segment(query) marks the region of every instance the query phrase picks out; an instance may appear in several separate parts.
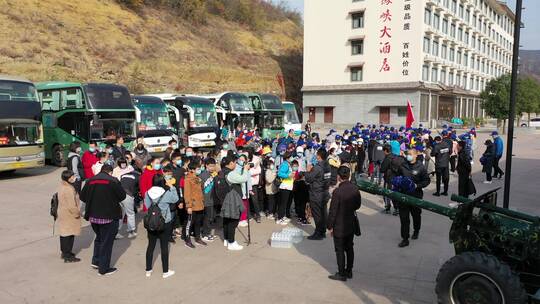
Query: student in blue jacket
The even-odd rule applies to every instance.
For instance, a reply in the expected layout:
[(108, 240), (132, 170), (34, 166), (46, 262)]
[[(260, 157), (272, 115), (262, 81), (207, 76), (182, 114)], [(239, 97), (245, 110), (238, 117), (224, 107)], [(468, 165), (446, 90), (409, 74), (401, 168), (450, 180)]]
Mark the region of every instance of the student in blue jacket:
[(494, 141), (495, 151), (495, 158), (493, 162), (494, 176), (496, 178), (497, 178), (501, 179), (504, 174), (502, 170), (499, 165), (499, 162), (503, 155), (504, 151), (504, 144), (497, 131), (493, 131), (491, 135), (492, 135)]

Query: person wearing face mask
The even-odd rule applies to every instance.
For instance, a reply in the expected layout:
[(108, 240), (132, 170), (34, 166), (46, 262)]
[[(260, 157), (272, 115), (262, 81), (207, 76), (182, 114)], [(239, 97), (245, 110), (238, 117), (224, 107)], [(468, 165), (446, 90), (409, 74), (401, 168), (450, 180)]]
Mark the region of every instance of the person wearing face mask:
[(171, 155), (171, 167), (173, 176), (176, 181), (175, 185), (179, 199), (178, 203), (176, 206), (174, 220), (173, 225), (174, 231), (176, 235), (181, 235), (179, 228), (181, 225), (181, 219), (184, 220), (183, 196), (183, 192), (180, 184), (185, 175), (186, 172), (183, 165), (182, 155), (178, 152), (173, 152)]
[[(431, 156), (435, 158), (436, 187), (436, 192), (432, 194), (435, 196), (441, 196), (439, 195), (448, 196), (449, 178), (449, 171), (450, 155), (452, 151), (452, 147), (447, 141), (443, 141), (440, 136), (436, 136), (434, 146), (431, 152)], [(441, 179), (444, 186), (442, 193), (440, 192), (441, 188)]]
[(322, 148), (317, 151), (316, 158), (308, 167), (305, 175), (305, 179), (309, 186), (309, 200), (315, 225), (315, 230), (313, 234), (307, 238), (310, 240), (321, 240), (325, 238), (326, 232), (327, 203), (330, 197), (329, 193), (330, 175), (331, 175), (329, 167), (326, 161), (327, 157), (326, 149)]
[(126, 194), (119, 181), (112, 176), (113, 167), (105, 163), (99, 173), (87, 181), (81, 192), (80, 199), (86, 203), (85, 210), (85, 219), (90, 222), (96, 235), (94, 242), (94, 254), (92, 260), (92, 267), (98, 270), (100, 276), (109, 275), (115, 273), (117, 269), (110, 266), (111, 258), (115, 236), (117, 236), (119, 221), (122, 217), (122, 209), (120, 203), (125, 199)]
[(292, 168), (295, 173), (292, 196), (294, 197), (295, 212), (297, 216), (297, 220), (298, 224), (303, 225), (308, 225), (309, 223), (306, 217), (306, 206), (309, 199), (308, 186), (305, 181), (304, 175), (305, 171), (301, 169), (298, 159), (292, 162)]
[(65, 263), (79, 262), (81, 260), (72, 252), (75, 235), (80, 235), (81, 229), (81, 218), (79, 197), (74, 186), (76, 179), (74, 172), (70, 170), (66, 170), (62, 172), (61, 177), (62, 182), (57, 192), (58, 198), (57, 222), (58, 226), (58, 231), (57, 233), (60, 237), (61, 256), (64, 260)]
[[(146, 193), (152, 186), (152, 182), (155, 175), (163, 175), (163, 170), (162, 172), (161, 167), (160, 158), (152, 157), (148, 162), (146, 167), (143, 172), (140, 179), (139, 185), (141, 197), (145, 197)], [(143, 206), (143, 211), (146, 211), (144, 204)]]
[(115, 145), (112, 148), (112, 152), (109, 153), (112, 155), (114, 161), (116, 162), (118, 159), (123, 158), (124, 155), (127, 150), (123, 145), (124, 145), (124, 140), (123, 136), (117, 136), (115, 141)]
[(330, 164), (331, 175), (330, 184), (331, 188), (330, 189), (330, 193), (333, 193), (332, 192), (335, 187), (337, 183), (337, 171), (338, 169), (341, 165), (341, 161), (339, 157), (337, 152), (337, 148), (335, 146), (329, 150), (328, 161), (329, 166)]
[[(240, 185), (242, 192), (242, 199), (244, 206), (244, 210), (240, 217), (239, 227), (247, 227), (249, 218), (248, 212), (249, 210), (249, 200), (251, 193), (252, 186), (251, 181), (251, 177), (245, 182)], [(248, 160), (247, 155), (241, 154), (238, 159), (238, 166), (236, 166), (236, 171), (241, 175), (245, 174), (243, 171), (246, 166), (248, 169), (248, 174), (251, 167), (249, 163), (248, 164)]]
[(98, 160), (92, 167), (92, 169), (94, 176), (101, 172), (101, 169), (106, 163), (109, 158), (108, 155), (108, 153), (104, 152), (98, 152), (96, 156), (97, 156)]
[[(205, 246), (208, 244), (201, 239), (201, 228), (203, 223), (205, 206), (204, 203), (204, 198), (202, 186), (202, 182), (199, 176), (201, 175), (202, 171), (199, 161), (192, 161), (188, 167), (189, 170), (185, 179), (184, 190), (184, 197), (188, 215), (192, 217), (193, 230), (196, 243)], [(190, 248), (195, 248), (191, 241), (191, 237), (187, 234), (185, 241), (186, 246)]]
[(193, 148), (189, 147), (187, 147), (185, 151), (185, 156), (190, 158), (194, 156)]
[[(415, 188), (411, 193), (403, 193), (420, 199), (423, 199), (423, 188), (427, 187), (430, 183), (430, 179), (426, 169), (422, 164), (417, 161), (418, 151), (415, 149), (411, 149), (407, 151), (406, 158), (407, 162), (404, 162), (401, 167), (398, 175), (410, 178), (414, 182)], [(410, 228), (410, 217), (412, 215), (414, 232), (413, 231), (412, 239), (418, 239), (419, 233), (421, 226), (421, 208), (414, 206), (409, 206), (406, 204), (399, 204), (399, 212), (401, 228), (401, 233), (402, 241), (398, 244), (399, 248), (409, 246)]]
[(143, 171), (148, 162), (151, 158), (151, 156), (147, 149), (145, 147), (143, 143), (138, 143), (134, 151), (135, 156), (134, 159), (135, 165), (137, 169), (141, 172)]
[(274, 164), (274, 160), (272, 158), (268, 158), (264, 160), (265, 174), (265, 179), (264, 177), (265, 185), (265, 189), (268, 206), (267, 218), (274, 221), (276, 212), (276, 195), (278, 191), (278, 186), (275, 181), (277, 176), (276, 168)]
[(292, 169), (292, 162), (294, 159), (290, 152), (286, 152), (284, 155), (284, 160), (279, 167), (277, 175), (281, 180), (279, 188), (278, 215), (277, 224), (282, 225), (286, 225), (290, 222), (290, 218), (286, 215), (291, 212), (287, 212), (288, 206), (290, 206), (289, 201), (292, 201), (292, 191), (293, 189), (295, 172)]
[(112, 145), (108, 144), (107, 144), (105, 148), (105, 150), (107, 153), (108, 158), (105, 163), (113, 167), (113, 168), (116, 166), (115, 159), (113, 155), (114, 149)]
[(85, 179), (86, 178), (88, 179), (94, 176), (94, 174), (92, 170), (92, 166), (99, 161), (96, 155), (98, 152), (98, 147), (96, 142), (94, 141), (90, 141), (88, 150), (83, 153), (81, 161), (82, 161)]
[[(134, 207), (135, 203), (135, 199), (138, 195), (139, 191), (139, 183), (140, 175), (128, 162), (125, 158), (122, 158), (117, 161), (117, 166), (113, 171), (113, 176), (119, 180), (126, 194), (126, 198), (121, 202), (122, 210), (122, 218), (126, 217), (127, 221), (127, 227), (126, 231), (128, 235), (127, 238), (133, 238), (137, 236), (135, 218), (135, 211)], [(123, 225), (123, 220), (120, 220), (119, 225), (119, 231)], [(124, 238), (118, 233), (116, 238), (119, 239)]]
[(82, 184), (85, 178), (83, 164), (80, 156), (82, 151), (80, 142), (76, 141), (71, 143), (69, 149), (70, 151), (68, 155), (67, 165), (67, 169), (73, 172), (76, 179), (75, 183), (73, 185), (77, 191), (77, 193), (80, 193)]

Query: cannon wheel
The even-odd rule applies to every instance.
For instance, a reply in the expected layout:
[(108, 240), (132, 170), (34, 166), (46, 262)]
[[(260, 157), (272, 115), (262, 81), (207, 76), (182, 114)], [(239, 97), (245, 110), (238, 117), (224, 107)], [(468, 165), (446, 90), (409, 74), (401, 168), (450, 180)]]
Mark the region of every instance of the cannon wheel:
[(450, 259), (443, 265), (438, 274), (436, 282), (436, 291), (439, 304), (523, 304), (527, 302), (527, 295), (522, 285), (518, 276), (513, 272), (508, 265), (498, 260), (495, 256), (489, 255), (479, 252), (466, 252)]

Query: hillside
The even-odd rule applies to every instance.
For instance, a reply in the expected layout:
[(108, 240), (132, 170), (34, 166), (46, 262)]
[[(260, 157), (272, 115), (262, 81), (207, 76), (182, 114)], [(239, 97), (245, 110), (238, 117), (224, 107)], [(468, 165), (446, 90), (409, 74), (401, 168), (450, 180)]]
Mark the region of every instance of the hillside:
[(302, 81), (302, 28), (287, 18), (266, 23), (263, 29), (255, 31), (239, 23), (226, 20), (218, 15), (209, 14), (202, 25), (186, 21), (167, 9), (148, 7), (135, 11), (110, 0), (0, 0), (0, 42), (0, 73), (24, 76), (34, 81), (55, 80), (101, 81), (125, 84), (134, 93), (168, 92), (201, 93), (228, 90), (272, 92), (281, 92), (277, 79), (278, 74), (284, 75), (289, 99), (298, 100)]
[(540, 81), (540, 50), (520, 50), (520, 73), (525, 75), (529, 75)]

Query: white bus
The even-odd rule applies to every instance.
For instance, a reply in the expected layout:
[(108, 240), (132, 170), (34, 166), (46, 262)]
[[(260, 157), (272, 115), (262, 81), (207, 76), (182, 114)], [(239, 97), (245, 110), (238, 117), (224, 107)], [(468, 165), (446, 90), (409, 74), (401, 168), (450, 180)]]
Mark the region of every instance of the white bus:
[(149, 96), (133, 96), (132, 99), (136, 110), (137, 132), (137, 136), (144, 136), (144, 142), (148, 151), (153, 154), (164, 152), (167, 149), (169, 141), (173, 139), (178, 140), (178, 136), (171, 131), (172, 127), (167, 106), (160, 98)]

